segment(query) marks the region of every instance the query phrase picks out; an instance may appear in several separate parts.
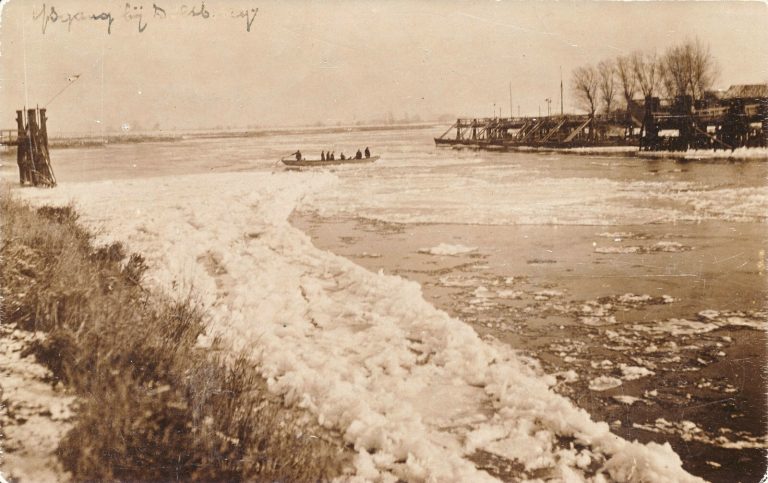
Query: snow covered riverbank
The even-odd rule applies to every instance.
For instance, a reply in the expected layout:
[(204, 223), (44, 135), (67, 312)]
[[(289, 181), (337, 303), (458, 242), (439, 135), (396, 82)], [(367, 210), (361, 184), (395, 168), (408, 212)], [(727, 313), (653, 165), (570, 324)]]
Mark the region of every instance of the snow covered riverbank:
[(123, 240), (131, 250), (145, 255), (152, 269), (148, 276), (155, 288), (182, 296), (192, 291), (212, 314), (212, 334), (220, 334), (234, 352), (244, 351), (260, 363), (271, 390), (315, 414), (322, 425), (338, 430), (358, 453), (353, 471), (360, 479), (478, 481), (491, 478), (468, 459), (480, 449), (521, 462), (521, 479), (545, 475), (567, 479), (576, 477), (622, 481), (698, 481), (682, 470), (679, 457), (666, 445), (629, 443), (610, 433), (607, 424), (592, 421), (587, 413), (550, 389), (555, 379), (542, 373), (535, 361), (520, 356), (506, 346), (479, 337), (468, 325), (438, 310), (423, 299), (420, 286), (399, 277), (370, 272), (345, 259), (315, 248), (307, 236), (287, 223), (289, 214), (308, 194), (331, 190), (337, 178), (325, 173), (233, 173), (62, 185), (54, 191), (22, 191), (24, 197), (39, 203), (74, 203), (86, 223), (103, 230), (105, 239)]
[[(554, 153), (580, 155), (621, 156), (635, 156), (643, 158), (658, 159), (703, 160), (728, 160), (733, 161), (756, 160), (768, 160), (768, 149), (759, 147), (743, 147), (732, 150), (728, 149), (691, 149), (687, 151), (640, 151), (639, 146), (591, 146), (568, 148), (546, 147), (532, 147), (522, 146), (506, 148), (510, 152)], [(454, 149), (464, 149), (464, 146), (455, 146)]]
[(688, 160), (729, 160), (733, 161), (750, 160), (768, 160), (768, 148), (749, 148), (743, 147), (732, 150), (728, 149), (713, 150), (700, 150), (692, 149), (684, 152), (676, 151), (638, 151), (637, 155), (643, 158), (670, 158)]

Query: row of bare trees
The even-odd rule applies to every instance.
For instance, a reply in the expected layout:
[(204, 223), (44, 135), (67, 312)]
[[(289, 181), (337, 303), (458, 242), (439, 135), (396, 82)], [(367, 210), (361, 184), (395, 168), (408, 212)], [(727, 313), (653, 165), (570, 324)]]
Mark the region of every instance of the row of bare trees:
[(682, 44), (670, 47), (660, 57), (655, 53), (649, 53), (638, 51), (612, 59), (603, 60), (596, 65), (578, 66), (572, 73), (572, 89), (580, 106), (586, 110), (593, 116), (600, 108), (604, 108), (606, 113), (612, 113), (620, 102), (629, 109), (636, 96), (665, 96), (671, 98), (679, 96), (690, 96), (694, 102), (703, 98), (706, 91), (711, 89), (719, 73), (719, 68), (708, 47), (703, 45), (698, 39), (686, 41)]

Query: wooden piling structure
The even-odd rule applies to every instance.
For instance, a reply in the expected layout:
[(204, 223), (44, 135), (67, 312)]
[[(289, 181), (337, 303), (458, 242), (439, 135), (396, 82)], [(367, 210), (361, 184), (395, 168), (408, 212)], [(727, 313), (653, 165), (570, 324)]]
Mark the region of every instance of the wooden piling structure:
[(684, 151), (688, 149), (733, 149), (741, 147), (766, 147), (768, 139), (767, 121), (768, 117), (768, 85), (744, 85), (732, 87), (718, 97), (700, 100), (695, 103), (687, 96), (681, 96), (671, 99), (647, 98), (645, 104), (645, 113), (640, 142), (640, 149), (652, 151)]
[(694, 103), (691, 98), (682, 96), (674, 99), (647, 98), (644, 102), (631, 100), (625, 112), (597, 115), (557, 115), (530, 117), (490, 118), (460, 118), (444, 133), (434, 140), (437, 145), (464, 146), (485, 149), (513, 149), (519, 147), (564, 148), (587, 146), (638, 146), (640, 150), (732, 149), (740, 147), (765, 147), (768, 143), (768, 84), (733, 86), (723, 93), (707, 93), (707, 97)]
[(17, 147), (17, 163), (19, 167), (20, 185), (45, 186), (51, 187), (56, 186), (56, 180), (51, 166), (48, 142), (46, 108), (35, 108), (26, 110), (26, 118), (23, 110), (16, 110), (17, 138), (15, 143)]
[(468, 146), (489, 149), (501, 149), (521, 147), (543, 147), (554, 148), (605, 145), (631, 145), (637, 142), (632, 123), (623, 114), (615, 116), (562, 115), (539, 116), (535, 117), (459, 119), (441, 136), (435, 139), (436, 145)]

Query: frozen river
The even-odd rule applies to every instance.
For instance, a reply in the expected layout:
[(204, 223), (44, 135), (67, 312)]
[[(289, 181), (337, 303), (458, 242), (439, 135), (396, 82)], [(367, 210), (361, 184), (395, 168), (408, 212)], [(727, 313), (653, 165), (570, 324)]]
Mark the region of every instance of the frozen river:
[[(651, 160), (631, 157), (522, 153), (503, 153), (435, 148), (432, 139), (441, 129), (269, 135), (239, 138), (193, 139), (177, 142), (110, 145), (97, 148), (55, 150), (54, 166), (59, 181), (83, 181), (227, 171), (270, 171), (281, 168), (275, 161), (299, 148), (309, 157), (319, 157), (321, 149), (354, 155), (354, 150), (368, 146), (383, 159), (372, 165), (342, 166), (333, 170), (341, 180), (329, 197), (318, 196), (316, 208), (321, 215), (344, 214), (402, 223), (456, 223), (494, 225), (599, 225), (695, 222), (710, 220), (745, 221), (764, 221), (766, 216), (768, 164), (760, 161), (731, 162), (715, 161), (679, 163), (668, 159)], [(15, 171), (15, 163), (11, 154), (2, 154), (3, 171)]]
[[(410, 130), (276, 135), (56, 150), (51, 155), (61, 186), (53, 191), (23, 190), (30, 198), (81, 203), (87, 222), (99, 226), (163, 266), (153, 277), (160, 288), (191, 281), (210, 292), (207, 302), (219, 319), (248, 319), (253, 313), (272, 314), (272, 320), (310, 320), (326, 330), (328, 353), (305, 362), (313, 371), (324, 357), (346, 358), (342, 345), (334, 348), (333, 337), (345, 337), (367, 350), (348, 360), (368, 369), (365, 376), (337, 367), (339, 391), (328, 395), (290, 371), (288, 360), (261, 360), (279, 392), (292, 396), (368, 452), (357, 459), (357, 474), (439, 475), (428, 461), (441, 453), (405, 440), (423, 430), (427, 441), (450, 454), (449, 475), (467, 475), (466, 462), (502, 479), (566, 476), (572, 470), (587, 478), (606, 474), (620, 481), (626, 466), (616, 454), (640, 455), (640, 449), (624, 450), (559, 402), (534, 408), (506, 401), (496, 387), (505, 372), (479, 369), (498, 364), (485, 347), (507, 347), (542, 364), (518, 384), (545, 401), (562, 394), (628, 441), (671, 443), (688, 471), (712, 481), (758, 481), (765, 469), (765, 380), (757, 376), (765, 366), (767, 162), (680, 162), (629, 157), (535, 153), (493, 153), (435, 148), (431, 140), (441, 129)], [(341, 167), (330, 171), (286, 172), (274, 161), (296, 149), (313, 158), (322, 149), (351, 154), (367, 146), (382, 158), (373, 165)], [(419, 421), (398, 413), (397, 401), (371, 402), (362, 416), (342, 388), (357, 384), (381, 384), (384, 394), (366, 386), (376, 398), (399, 391)], [(413, 331), (416, 318), (423, 333), (456, 333), (455, 341), (434, 343), (434, 354), (444, 353), (440, 371), (418, 358), (429, 350), (412, 346), (400, 354), (398, 343), (430, 345)], [(557, 437), (541, 439), (528, 453), (522, 452), (538, 423)], [(308, 308), (297, 312), (282, 296), (297, 286)], [(278, 347), (288, 339), (303, 344), (298, 334), (264, 329)], [(563, 427), (540, 421), (543, 408), (557, 406)], [(376, 419), (393, 413), (408, 431), (399, 432)], [(387, 274), (418, 282), (421, 293), (393, 282)], [(311, 243), (281, 223), (293, 209), (291, 224), (311, 237)], [(3, 176), (14, 177), (15, 162), (3, 155)], [(359, 273), (326, 253), (340, 255), (366, 270)], [(399, 374), (410, 354), (418, 354), (408, 376)], [(268, 247), (262, 258), (242, 238)], [(530, 381), (547, 379), (548, 391)], [(374, 354), (392, 349), (392, 360)], [(221, 322), (221, 330), (243, 330)], [(452, 428), (431, 433), (421, 427)], [(433, 391), (429, 395), (418, 389), (419, 382)], [(409, 463), (408, 450), (421, 455)], [(283, 267), (268, 256), (285, 258)], [(213, 277), (220, 266), (227, 277)], [(255, 277), (247, 268), (266, 272)]]

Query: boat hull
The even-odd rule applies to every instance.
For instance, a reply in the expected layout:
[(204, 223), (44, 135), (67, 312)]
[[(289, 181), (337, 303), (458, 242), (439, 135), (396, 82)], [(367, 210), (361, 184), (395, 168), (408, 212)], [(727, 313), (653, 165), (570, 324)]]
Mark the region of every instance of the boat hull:
[(281, 162), (285, 165), (291, 167), (315, 167), (350, 164), (361, 164), (373, 162), (379, 159), (379, 156), (372, 156), (368, 158), (354, 159), (356, 158), (340, 160), (342, 159), (330, 160), (312, 160), (304, 159), (300, 160), (292, 159), (281, 159)]

